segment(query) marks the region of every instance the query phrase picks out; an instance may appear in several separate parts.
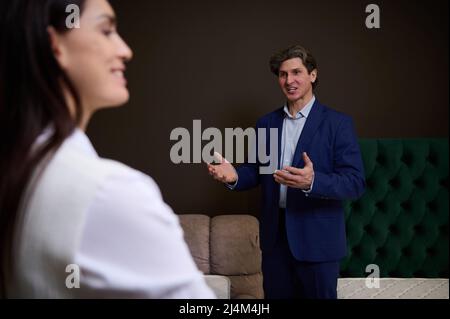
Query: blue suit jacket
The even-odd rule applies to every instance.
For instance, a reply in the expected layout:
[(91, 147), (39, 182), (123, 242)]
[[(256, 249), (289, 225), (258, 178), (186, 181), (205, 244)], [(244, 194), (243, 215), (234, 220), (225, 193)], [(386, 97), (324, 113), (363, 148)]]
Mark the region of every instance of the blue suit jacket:
[[(286, 217), (286, 228), (289, 245), (293, 254), (298, 260), (316, 262), (339, 260), (346, 255), (346, 244), (345, 221), (342, 200), (347, 199), (355, 199), (362, 195), (365, 185), (363, 165), (358, 142), (354, 129), (352, 119), (348, 116), (320, 104), (316, 99), (307, 119), (295, 150), (292, 166), (300, 168), (304, 167), (302, 152), (307, 152), (313, 163), (315, 175), (312, 191), (307, 195), (301, 189), (287, 188)], [(274, 245), (278, 228), (279, 194), (280, 185), (275, 182), (272, 174), (259, 174), (260, 163), (246, 163), (237, 168), (238, 180), (234, 190), (245, 190), (256, 186), (260, 184), (262, 188), (262, 211), (260, 217), (260, 233), (262, 252), (269, 252)], [(284, 115), (283, 107), (264, 116), (257, 123), (257, 128), (266, 128), (266, 154), (269, 153), (270, 128), (278, 128), (278, 163), (280, 163), (281, 138)]]

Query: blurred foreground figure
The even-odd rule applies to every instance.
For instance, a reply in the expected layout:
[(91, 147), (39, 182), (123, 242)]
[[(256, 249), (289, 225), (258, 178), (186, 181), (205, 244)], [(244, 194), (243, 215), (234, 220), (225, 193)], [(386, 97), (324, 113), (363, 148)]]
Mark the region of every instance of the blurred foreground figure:
[[(132, 52), (117, 32), (114, 12), (107, 0), (7, 0), (0, 3), (0, 241), (1, 263), (0, 282), (3, 297), (52, 298), (92, 297), (101, 298), (215, 298), (190, 255), (177, 217), (163, 201), (158, 187), (151, 178), (118, 162), (99, 158), (84, 131), (93, 113), (98, 109), (121, 105), (128, 101), (129, 96), (124, 75), (125, 63), (132, 58)], [(79, 28), (74, 27), (72, 16), (74, 4), (80, 10)]]

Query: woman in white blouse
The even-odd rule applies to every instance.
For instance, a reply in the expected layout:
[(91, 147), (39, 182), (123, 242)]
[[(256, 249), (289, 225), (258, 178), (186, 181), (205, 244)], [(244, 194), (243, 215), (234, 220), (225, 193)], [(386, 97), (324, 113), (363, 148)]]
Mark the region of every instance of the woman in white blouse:
[[(5, 0), (0, 5), (0, 163), (0, 243), (1, 261), (0, 284), (4, 297), (58, 298), (75, 297), (176, 298), (215, 298), (195, 264), (183, 239), (183, 234), (176, 216), (162, 198), (158, 187), (150, 177), (117, 162), (99, 158), (84, 131), (93, 113), (100, 108), (123, 105), (129, 97), (124, 75), (125, 63), (131, 59), (133, 53), (117, 32), (114, 12), (107, 0)], [(76, 8), (80, 9), (79, 29), (76, 26)]]

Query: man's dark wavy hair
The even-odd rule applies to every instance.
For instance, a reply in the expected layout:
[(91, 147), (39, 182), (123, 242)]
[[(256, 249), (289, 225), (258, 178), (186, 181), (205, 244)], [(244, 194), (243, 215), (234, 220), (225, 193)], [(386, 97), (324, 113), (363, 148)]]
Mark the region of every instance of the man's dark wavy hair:
[[(279, 69), (282, 63), (287, 60), (294, 58), (300, 58), (302, 62), (306, 68), (309, 74), (314, 70), (317, 69), (317, 64), (315, 59), (309, 51), (300, 45), (293, 45), (285, 49), (279, 51), (272, 55), (269, 61), (270, 68), (271, 72), (277, 76), (279, 75)], [(312, 83), (313, 89), (315, 89), (318, 83), (318, 78), (314, 81), (316, 82)]]

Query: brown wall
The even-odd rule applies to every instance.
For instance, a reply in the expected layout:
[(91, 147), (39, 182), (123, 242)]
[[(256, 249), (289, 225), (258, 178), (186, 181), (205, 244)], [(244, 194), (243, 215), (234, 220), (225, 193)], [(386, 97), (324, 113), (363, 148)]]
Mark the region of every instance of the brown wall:
[[(268, 67), (268, 58), (274, 51), (294, 43), (301, 43), (315, 55), (319, 65), (319, 84), (316, 95), (321, 102), (353, 116), (359, 137), (448, 137), (448, 73), (448, 1), (363, 1), (287, 0), (267, 1), (224, 0), (194, 1), (134, 1), (113, 1), (119, 21), (119, 31), (134, 51), (134, 59), (128, 66), (127, 75), (131, 97), (129, 103), (118, 109), (99, 112), (91, 122), (88, 133), (100, 155), (121, 161), (152, 176), (161, 188), (164, 198), (177, 213), (199, 212), (212, 215), (224, 213), (250, 213), (258, 215), (258, 190), (242, 193), (230, 192), (210, 178), (203, 164), (172, 164), (168, 155), (174, 142), (169, 140), (171, 129), (183, 126), (192, 132), (192, 119), (202, 119), (202, 129), (213, 126), (222, 130), (226, 127), (252, 127), (257, 118), (283, 104), (283, 97)], [(381, 12), (381, 29), (366, 29), (365, 24), (365, 6), (370, 3), (379, 4)]]

